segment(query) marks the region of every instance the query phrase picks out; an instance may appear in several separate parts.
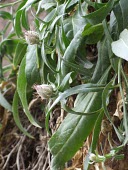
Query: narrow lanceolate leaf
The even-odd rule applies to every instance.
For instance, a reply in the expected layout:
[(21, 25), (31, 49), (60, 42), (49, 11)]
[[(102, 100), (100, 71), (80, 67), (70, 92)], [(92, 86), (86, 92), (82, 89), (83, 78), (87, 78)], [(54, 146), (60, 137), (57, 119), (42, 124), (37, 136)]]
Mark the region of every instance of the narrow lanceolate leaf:
[[(61, 125), (57, 131), (52, 137), (49, 142), (49, 147), (53, 157), (51, 165), (52, 170), (53, 170), (64, 169), (62, 168), (65, 162), (69, 160), (82, 145), (84, 141), (90, 133), (91, 132), (97, 118), (98, 114), (87, 116), (74, 115), (69, 113), (66, 117)], [(92, 112), (99, 109), (101, 106), (101, 93), (90, 93), (88, 94), (83, 96), (83, 100), (82, 101), (78, 100), (78, 102), (76, 104), (76, 111), (83, 112)]]
[(15, 55), (13, 59), (13, 63), (15, 67), (17, 67), (18, 63), (19, 65), (24, 56), (26, 52), (27, 45), (19, 42), (17, 45), (15, 52)]
[(26, 4), (20, 9), (22, 10), (30, 6), (37, 1), (40, 1), (38, 0), (27, 0)]
[(88, 5), (89, 5), (95, 8), (95, 9), (99, 9), (105, 5), (104, 3), (94, 2), (93, 2), (89, 0), (85, 0), (86, 3), (87, 1)]
[(95, 124), (93, 133), (91, 147), (91, 151), (94, 152), (96, 148), (99, 136), (101, 129), (101, 124), (104, 114), (103, 110), (102, 112), (101, 110), (100, 114), (99, 114)]
[(34, 83), (40, 83), (40, 75), (37, 63), (37, 58), (38, 60), (37, 55), (37, 45), (28, 45), (27, 49), (26, 58), (26, 63), (25, 70), (26, 78), (28, 86), (29, 87), (31, 88), (32, 87)]
[(106, 116), (113, 126), (116, 133), (118, 137), (121, 142), (123, 141), (124, 137), (117, 128), (114, 124), (111, 119), (111, 117), (108, 111), (107, 107), (108, 99), (109, 99), (110, 87), (112, 87), (113, 81), (115, 80), (113, 80), (109, 82), (106, 86), (102, 94), (102, 103), (104, 111), (104, 112)]
[(74, 37), (73, 39), (67, 48), (65, 52), (63, 58), (65, 60), (64, 62), (63, 60), (61, 66), (62, 67), (61, 71), (62, 73), (62, 75), (64, 78), (69, 71), (69, 67), (68, 67), (65, 61), (71, 62), (73, 62), (75, 58), (75, 56), (79, 47), (82, 42), (83, 38), (82, 33), (84, 28), (83, 28), (81, 29), (80, 29)]
[(110, 62), (109, 57), (108, 48), (106, 44), (107, 44), (107, 39), (105, 37), (102, 39), (103, 40), (99, 42), (97, 46), (98, 48), (98, 60), (93, 74), (92, 79), (92, 83), (97, 83), (100, 78), (108, 67), (110, 66)]
[(14, 27), (15, 25), (15, 29), (17, 36), (18, 36), (22, 35), (21, 22), (22, 11), (17, 11), (15, 19), (15, 23)]
[(12, 20), (13, 17), (12, 16), (9, 12), (4, 11), (0, 11), (0, 17), (4, 18), (2, 19), (7, 19)]
[(42, 128), (40, 126), (35, 120), (31, 114), (28, 109), (27, 94), (26, 95), (27, 91), (26, 93), (27, 84), (25, 72), (25, 68), (26, 58), (23, 58), (23, 59), (21, 63), (18, 75), (17, 84), (17, 90), (22, 104), (27, 117), (28, 117), (29, 120), (34, 126)]
[(96, 43), (102, 38), (104, 30), (103, 29), (103, 25), (101, 24), (93, 25), (93, 26), (89, 24), (84, 28), (84, 30), (82, 34), (83, 36), (87, 36), (85, 38), (85, 43), (88, 44), (95, 44)]
[(85, 18), (81, 16), (79, 12), (79, 7), (77, 11), (76, 12), (74, 16), (73, 14), (72, 21), (73, 31), (74, 37), (78, 31), (84, 26), (85, 26), (87, 22)]
[(83, 93), (96, 92), (102, 91), (104, 89), (104, 85), (92, 84), (82, 84), (84, 85), (79, 85), (71, 88), (67, 90), (62, 93), (60, 93), (60, 94), (56, 100), (55, 100), (50, 109), (50, 110), (60, 101), (72, 95), (80, 93)]
[[(49, 131), (48, 123), (49, 119), (49, 116), (51, 111), (55, 105), (59, 102), (72, 95), (80, 93), (84, 93), (95, 92), (101, 92), (104, 88), (104, 86), (103, 85), (91, 84), (82, 84), (84, 85), (79, 85), (74, 87), (67, 90), (62, 93), (60, 93), (60, 94), (56, 100), (54, 101), (49, 110), (47, 113), (46, 118), (46, 122), (45, 120), (46, 125), (46, 129)], [(78, 112), (79, 116), (81, 111), (77, 111), (79, 112), (79, 114)], [(83, 111), (81, 114), (82, 116), (84, 113)], [(75, 114), (75, 110), (74, 108), (74, 112)], [(88, 112), (84, 112), (86, 113)]]
[(10, 111), (12, 111), (12, 107), (11, 106), (2, 94), (0, 91), (0, 105), (4, 107), (6, 109)]
[(29, 24), (27, 16), (26, 12), (27, 13), (25, 8), (22, 12), (22, 26), (27, 30), (29, 30)]
[(16, 13), (14, 21), (14, 25), (15, 31), (17, 35), (18, 36), (24, 35), (22, 33), (21, 24), (22, 10), (19, 10), (24, 6), (25, 2), (24, 0), (19, 6)]
[(10, 54), (9, 55), (11, 54), (12, 55), (15, 51), (17, 44), (21, 41), (17, 39), (5, 39), (3, 42), (2, 40), (1, 47), (4, 47), (6, 50), (6, 54)]
[[(95, 123), (94, 130), (92, 136), (92, 141), (91, 146), (89, 150), (89, 153), (93, 153), (94, 153), (94, 152), (96, 148), (99, 137), (100, 132), (101, 128), (101, 124), (104, 114), (102, 110), (100, 114), (99, 114), (97, 119)], [(89, 158), (89, 154), (86, 156), (86, 158), (84, 162), (84, 170), (88, 170), (89, 166), (89, 160), (90, 162)]]
[(41, 49), (42, 58), (44, 62), (53, 72), (57, 72), (55, 67), (53, 66), (51, 62), (49, 62), (48, 58), (45, 52), (45, 46), (44, 41), (43, 41)]
[(128, 61), (128, 30), (126, 29), (122, 31), (120, 35), (119, 40), (116, 41), (112, 43), (112, 50), (115, 55)]
[(109, 2), (99, 9), (94, 12), (91, 13), (85, 16), (85, 17), (89, 23), (93, 25), (101, 23), (106, 17), (111, 10), (114, 4), (114, 0), (109, 0)]
[(19, 104), (18, 100), (19, 102), (19, 97), (17, 91), (16, 91), (14, 95), (12, 108), (14, 120), (15, 120), (16, 124), (21, 131), (27, 136), (31, 138), (34, 138), (26, 131), (28, 130), (24, 129), (21, 123), (18, 110), (19, 105), (17, 104)]
[(69, 81), (71, 77), (72, 72), (71, 72), (67, 74), (62, 81), (58, 89), (60, 91), (65, 91), (63, 90), (67, 88), (65, 87), (69, 85)]
[[(99, 114), (98, 113), (93, 115), (87, 116), (75, 115), (68, 113), (68, 114), (62, 123), (57, 131), (52, 137), (49, 142), (49, 147), (53, 157), (51, 165), (51, 169), (54, 170), (63, 169), (63, 166), (65, 162), (69, 160), (82, 145), (85, 140), (92, 130)], [(74, 110), (77, 112), (81, 112), (83, 113), (94, 112), (98, 110), (101, 114), (101, 110), (99, 110), (101, 108), (102, 104), (102, 92), (93, 92), (89, 93), (80, 93), (76, 99), (75, 103), (74, 104)], [(99, 81), (99, 85), (105, 82), (106, 82), (107, 77), (109, 72), (107, 69)]]
[(44, 0), (42, 0), (44, 1), (39, 4), (41, 4), (41, 8), (45, 9), (46, 10), (50, 9), (51, 8), (56, 6), (56, 2), (54, 0), (49, 2)]
[(123, 29), (127, 28), (128, 24), (128, 19), (127, 18), (128, 14), (128, 10), (126, 9), (128, 9), (128, 5), (127, 0), (121, 0), (114, 6), (113, 10), (116, 17), (117, 22), (119, 31), (120, 33), (121, 31), (122, 33)]

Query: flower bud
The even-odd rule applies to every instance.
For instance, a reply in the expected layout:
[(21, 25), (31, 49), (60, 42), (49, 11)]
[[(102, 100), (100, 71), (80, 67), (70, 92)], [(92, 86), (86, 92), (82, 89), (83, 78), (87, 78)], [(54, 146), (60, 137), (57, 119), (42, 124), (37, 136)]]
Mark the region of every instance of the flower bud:
[(47, 99), (51, 98), (51, 97), (53, 93), (53, 87), (51, 85), (43, 84), (41, 85), (34, 85), (34, 88), (42, 99)]
[(94, 162), (92, 163), (97, 162), (105, 162), (106, 158), (105, 156), (97, 155), (99, 154), (96, 155), (92, 153), (90, 153), (89, 157), (90, 161)]
[(89, 157), (90, 161), (91, 161), (95, 162), (97, 158), (97, 156), (95, 154), (91, 153), (90, 153)]
[(25, 34), (25, 38), (27, 43), (31, 45), (35, 44), (39, 44), (40, 40), (39, 38), (39, 34), (37, 32), (33, 31), (26, 31)]

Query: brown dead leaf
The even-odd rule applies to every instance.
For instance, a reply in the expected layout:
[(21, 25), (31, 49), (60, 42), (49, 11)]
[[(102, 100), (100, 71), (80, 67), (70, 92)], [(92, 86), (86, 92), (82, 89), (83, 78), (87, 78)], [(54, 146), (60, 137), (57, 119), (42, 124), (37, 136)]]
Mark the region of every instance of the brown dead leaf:
[[(104, 169), (101, 163), (95, 163), (94, 166), (95, 170), (104, 170)], [(105, 170), (114, 170), (108, 166), (105, 166)]]
[[(117, 107), (115, 108), (117, 108), (114, 114), (114, 116), (118, 117), (120, 120), (123, 118), (123, 102), (120, 92), (120, 90), (117, 95)], [(126, 92), (125, 87), (123, 82), (122, 81), (123, 91), (125, 99), (123, 100), (126, 100)]]
[(113, 131), (112, 130), (112, 127), (109, 121), (104, 119), (105, 120), (102, 120), (101, 128), (101, 132), (102, 132), (104, 136), (107, 136), (109, 132)]
[(66, 168), (63, 170), (83, 170), (80, 168), (71, 167), (70, 168)]
[(66, 170), (83, 170), (83, 150), (81, 149), (78, 151), (77, 152), (74, 156), (72, 160), (72, 166), (68, 168), (63, 169)]
[(6, 127), (10, 113), (8, 111), (4, 109), (3, 116), (1, 119), (2, 119), (1, 124), (2, 122), (2, 127), (0, 129), (0, 137)]
[(108, 166), (106, 166), (106, 170), (114, 170)]
[(123, 100), (121, 100), (123, 99), (119, 100), (117, 104), (117, 108), (114, 114), (114, 116), (116, 116), (121, 120), (123, 117), (123, 109), (122, 111), (123, 105)]

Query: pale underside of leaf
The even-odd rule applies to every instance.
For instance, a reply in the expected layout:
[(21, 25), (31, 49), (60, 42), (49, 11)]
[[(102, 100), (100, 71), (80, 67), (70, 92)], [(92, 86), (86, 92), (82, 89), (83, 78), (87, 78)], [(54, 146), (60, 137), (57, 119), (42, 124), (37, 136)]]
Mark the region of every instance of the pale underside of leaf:
[(12, 107), (11, 106), (8, 102), (4, 97), (0, 91), (0, 105), (7, 109), (7, 110), (12, 111)]
[(116, 41), (112, 43), (112, 50), (115, 55), (128, 61), (128, 30), (126, 29), (122, 32), (121, 32), (119, 40)]

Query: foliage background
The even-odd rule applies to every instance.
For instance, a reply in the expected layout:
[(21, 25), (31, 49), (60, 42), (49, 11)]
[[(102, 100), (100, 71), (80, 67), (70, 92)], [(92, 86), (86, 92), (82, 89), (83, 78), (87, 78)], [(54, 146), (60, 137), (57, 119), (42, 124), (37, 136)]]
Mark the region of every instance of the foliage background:
[[(122, 161), (126, 160), (127, 142), (128, 138), (127, 107), (127, 62), (116, 57), (113, 53), (111, 47), (111, 43), (119, 39), (119, 34), (128, 26), (127, 13), (127, 0), (112, 0), (103, 2), (89, 1), (88, 0), (82, 1), (78, 0), (74, 1), (57, 1), (53, 0), (45, 1), (27, 0), (29, 1), (19, 1), (9, 4), (0, 4), (0, 16), (8, 21), (7, 26), (1, 32), (0, 56), (1, 60), (0, 66), (1, 86), (0, 100), (1, 106), (1, 166), (4, 170), (5, 168), (30, 169), (49, 169), (50, 165), (52, 170), (81, 168), (85, 170), (98, 167), (102, 169), (109, 168), (117, 169), (117, 165), (122, 169), (126, 169), (125, 162), (122, 166)], [(54, 92), (51, 99), (43, 101), (37, 96), (32, 94), (36, 91), (31, 87), (35, 84), (49, 84), (53, 86)], [(38, 32), (40, 41), (38, 44), (27, 44), (23, 34), (31, 28), (31, 21), (26, 17), (31, 13), (33, 16), (35, 32)], [(90, 167), (91, 162), (89, 154), (96, 153), (96, 160), (94, 160), (94, 165)], [(10, 13), (4, 11), (4, 5), (11, 7)], [(6, 57), (9, 63), (7, 66), (2, 65)], [(14, 120), (18, 127), (23, 133), (19, 133), (14, 124)], [(6, 28), (12, 26), (11, 32), (7, 32)], [(42, 18), (42, 12), (47, 12), (46, 17)], [(4, 148), (3, 142), (8, 144), (8, 149)], [(72, 158), (77, 151), (78, 159)], [(49, 154), (46, 146), (49, 139), (48, 145), (50, 152)], [(71, 167), (68, 161), (72, 159)], [(78, 148), (84, 146), (82, 151)], [(16, 137), (12, 141), (12, 136)], [(116, 110), (116, 116), (113, 114)], [(52, 160), (50, 153), (53, 155)], [(120, 109), (118, 107), (120, 101)], [(112, 162), (108, 162), (110, 158)]]

